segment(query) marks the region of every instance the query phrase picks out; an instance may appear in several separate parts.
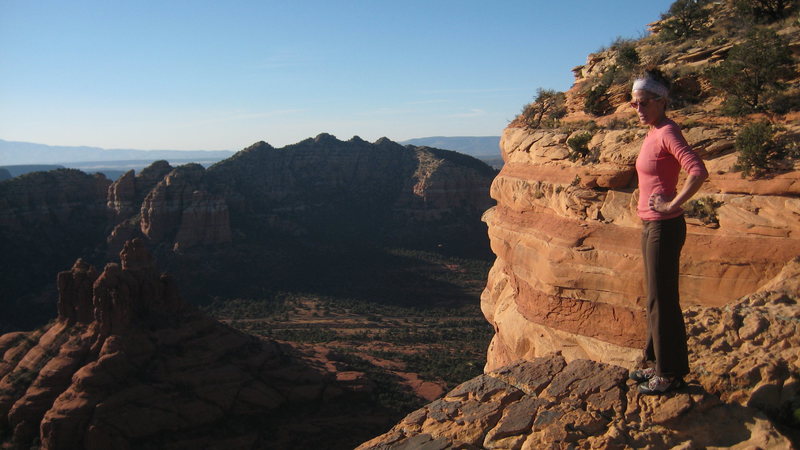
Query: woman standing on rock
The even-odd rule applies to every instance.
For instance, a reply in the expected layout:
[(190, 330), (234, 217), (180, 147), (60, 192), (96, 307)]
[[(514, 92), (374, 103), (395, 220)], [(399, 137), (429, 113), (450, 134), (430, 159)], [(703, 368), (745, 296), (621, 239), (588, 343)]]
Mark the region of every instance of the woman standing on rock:
[[(639, 183), (638, 215), (643, 220), (642, 246), (647, 293), (647, 309), (648, 331), (644, 358), (650, 367), (632, 372), (629, 377), (640, 383), (639, 392), (646, 394), (660, 394), (683, 386), (683, 376), (689, 373), (686, 331), (680, 306), (678, 285), (680, 252), (686, 238), (686, 227), (681, 206), (699, 190), (708, 173), (702, 161), (685, 140), (678, 125), (665, 115), (669, 97), (669, 81), (657, 70), (649, 70), (633, 84), (631, 105), (637, 112), (639, 120), (650, 128), (640, 150), (636, 164)], [(689, 175), (678, 193), (677, 189), (678, 178), (682, 167)]]

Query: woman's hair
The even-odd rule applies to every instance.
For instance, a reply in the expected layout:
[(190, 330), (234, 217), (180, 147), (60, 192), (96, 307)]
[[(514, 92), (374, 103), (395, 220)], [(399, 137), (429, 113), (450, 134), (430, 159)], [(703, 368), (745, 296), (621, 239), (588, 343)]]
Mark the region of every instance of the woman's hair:
[(645, 89), (666, 99), (669, 100), (669, 92), (671, 89), (671, 83), (667, 77), (657, 68), (646, 68), (637, 73), (634, 83), (634, 87), (641, 84), (642, 80), (645, 84), (654, 82), (664, 87), (665, 91), (660, 94), (650, 89), (645, 88)]
[(656, 68), (650, 68), (642, 71), (642, 72), (638, 78), (649, 78), (654, 80), (658, 82), (664, 86), (669, 90), (671, 89), (671, 83), (667, 77), (660, 70)]

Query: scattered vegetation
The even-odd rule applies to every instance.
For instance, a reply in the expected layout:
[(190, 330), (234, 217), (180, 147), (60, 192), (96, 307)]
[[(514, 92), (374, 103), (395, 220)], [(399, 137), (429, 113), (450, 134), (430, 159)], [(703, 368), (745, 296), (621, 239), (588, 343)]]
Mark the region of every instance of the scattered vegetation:
[(610, 130), (626, 130), (631, 128), (631, 121), (628, 119), (618, 118), (614, 118), (604, 123), (604, 128)]
[(458, 348), (442, 349), (435, 348), (430, 350), (413, 353), (407, 353), (392, 351), (374, 351), (373, 355), (385, 359), (405, 362), (407, 370), (417, 373), (424, 379), (433, 379), (438, 378), (446, 381), (446, 388), (451, 389), (462, 382), (483, 374), (483, 364), (475, 360), (471, 354)]
[(409, 388), (401, 384), (399, 377), (383, 370), (346, 348), (337, 348), (336, 360), (347, 364), (348, 369), (365, 373), (367, 378), (375, 385), (370, 394), (374, 403), (393, 412), (397, 421), (407, 413), (420, 407), (425, 403), (423, 399), (416, 397)]
[(523, 123), (529, 128), (535, 129), (542, 128), (553, 128), (558, 126), (559, 119), (563, 117), (566, 113), (565, 102), (566, 97), (564, 93), (553, 90), (538, 88), (535, 100), (524, 107), (521, 116)]
[(601, 128), (600, 127), (595, 120), (590, 120), (586, 121), (572, 121), (564, 123), (558, 130), (565, 133), (570, 134), (578, 130), (584, 130), (588, 132), (593, 133)]
[(722, 112), (729, 115), (741, 115), (765, 110), (765, 101), (770, 95), (785, 89), (781, 81), (794, 74), (791, 52), (785, 39), (772, 30), (759, 28), (750, 32), (744, 42), (733, 47), (724, 61), (717, 65), (708, 69), (706, 73), (713, 86), (723, 92), (726, 96)]
[(481, 373), (493, 331), (480, 310), (480, 297), (490, 266), (488, 261), (451, 257), (411, 249), (389, 249), (392, 257), (407, 258), (425, 262), (424, 277), (402, 276), (403, 280), (415, 279), (423, 285), (429, 279), (433, 290), (445, 284), (461, 290), (461, 297), (436, 304), (410, 300), (401, 302), (377, 297), (368, 299), (353, 292), (353, 296), (297, 292), (281, 292), (250, 299), (217, 299), (204, 308), (206, 312), (242, 331), (267, 338), (302, 344), (323, 344), (345, 355), (340, 359), (353, 369), (364, 372), (375, 385), (373, 401), (390, 410), (404, 415), (418, 406), (420, 402), (391, 370), (383, 369), (369, 362), (370, 357), (384, 358), (403, 365), (402, 371), (418, 373), (423, 380), (442, 383), (449, 388)]
[(637, 49), (635, 40), (617, 37), (610, 47), (615, 53), (615, 64), (618, 72), (615, 76), (624, 78), (627, 82), (627, 76), (633, 72), (640, 64), (641, 60)]
[(777, 162), (783, 159), (785, 155), (784, 149), (775, 142), (776, 127), (767, 122), (763, 121), (747, 125), (737, 134), (735, 146), (739, 153), (734, 169), (742, 172), (742, 176), (750, 176), (759, 177), (773, 170)]
[(714, 200), (713, 198), (708, 196), (689, 201), (684, 207), (685, 216), (696, 218), (703, 222), (705, 225), (714, 224), (720, 224), (717, 215), (717, 210), (724, 202)]

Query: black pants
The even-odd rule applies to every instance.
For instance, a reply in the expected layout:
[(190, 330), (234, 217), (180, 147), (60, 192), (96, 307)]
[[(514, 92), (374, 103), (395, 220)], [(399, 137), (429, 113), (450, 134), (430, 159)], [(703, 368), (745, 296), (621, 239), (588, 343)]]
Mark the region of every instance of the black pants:
[(644, 353), (645, 361), (654, 362), (657, 375), (667, 377), (685, 376), (689, 371), (687, 342), (685, 326), (679, 302), (679, 291), (678, 286), (680, 253), (686, 239), (686, 227), (684, 216), (660, 221), (643, 221), (642, 246), (647, 293), (647, 314), (648, 324), (647, 343)]

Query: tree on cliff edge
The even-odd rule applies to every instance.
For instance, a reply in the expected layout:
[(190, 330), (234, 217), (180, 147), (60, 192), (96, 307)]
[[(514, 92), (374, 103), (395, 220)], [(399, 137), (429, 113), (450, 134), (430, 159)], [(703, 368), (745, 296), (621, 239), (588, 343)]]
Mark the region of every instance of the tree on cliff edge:
[(538, 88), (537, 91), (537, 96), (533, 102), (525, 106), (522, 113), (522, 118), (525, 125), (532, 129), (540, 128), (544, 119), (547, 119), (546, 126), (554, 126), (556, 121), (566, 114), (565, 103), (565, 94), (554, 90)]

